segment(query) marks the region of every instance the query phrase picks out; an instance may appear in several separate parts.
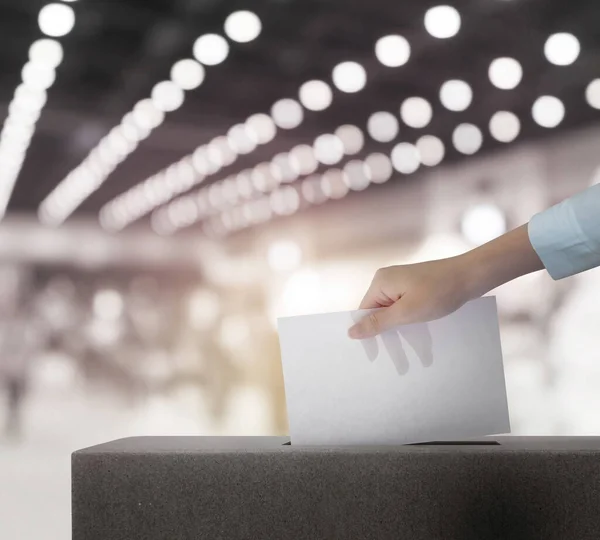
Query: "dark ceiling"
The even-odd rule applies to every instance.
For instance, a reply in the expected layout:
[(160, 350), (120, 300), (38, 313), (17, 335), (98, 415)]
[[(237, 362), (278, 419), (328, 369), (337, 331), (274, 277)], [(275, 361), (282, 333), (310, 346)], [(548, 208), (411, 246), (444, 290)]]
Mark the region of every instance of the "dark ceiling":
[[(307, 113), (305, 122), (295, 130), (278, 135), (275, 140), (233, 164), (231, 171), (259, 163), (300, 142), (312, 142), (315, 136), (348, 122), (364, 127), (370, 114), (378, 109), (396, 112), (404, 98), (419, 94), (434, 104), (434, 117), (426, 132), (441, 137), (450, 149), (451, 132), (459, 122), (471, 122), (484, 129), (495, 110), (509, 110), (519, 115), (523, 123), (519, 142), (557, 132), (537, 126), (531, 116), (531, 105), (542, 94), (556, 95), (565, 102), (567, 114), (559, 129), (568, 130), (600, 120), (600, 112), (586, 105), (584, 95), (587, 84), (600, 74), (600, 0), (458, 0), (446, 2), (458, 8), (462, 17), (462, 29), (456, 37), (443, 41), (430, 37), (423, 26), (423, 16), (428, 7), (441, 3), (430, 0), (259, 0), (251, 2), (214, 0), (81, 0), (72, 3), (77, 20), (74, 30), (61, 41), (65, 53), (7, 211), (34, 212), (45, 196), (82, 160), (95, 145), (140, 99), (148, 97), (154, 84), (169, 77), (170, 66), (179, 58), (190, 57), (195, 38), (206, 32), (222, 33), (225, 16), (238, 9), (252, 9), (262, 20), (263, 32), (253, 43), (233, 44), (228, 61), (208, 68), (205, 82), (189, 94), (182, 108), (167, 115), (166, 121), (138, 148), (76, 212), (96, 213), (104, 203), (256, 112), (268, 112), (275, 101), (283, 97), (296, 97), (300, 84), (312, 78), (331, 80), (331, 68), (344, 59), (361, 62), (368, 72), (368, 87), (358, 94), (336, 94), (332, 107), (320, 113)], [(0, 0), (0, 121), (4, 118), (32, 42), (40, 37), (36, 14), (46, 2), (39, 0)], [(401, 68), (389, 69), (378, 63), (372, 50), (376, 39), (388, 33), (402, 33), (413, 47), (410, 62)], [(572, 66), (560, 67), (550, 64), (543, 55), (545, 38), (558, 31), (573, 32), (581, 41), (582, 53)], [(499, 56), (514, 56), (524, 67), (523, 82), (513, 91), (494, 89), (487, 76), (489, 62)], [(474, 94), (473, 104), (463, 113), (449, 112), (441, 106), (438, 96), (439, 86), (449, 78), (462, 78), (471, 84)], [(422, 132), (403, 126), (404, 139), (413, 142)], [(366, 145), (363, 153), (393, 146), (371, 142)], [(491, 150), (501, 144), (486, 136), (484, 150)], [(456, 151), (449, 150), (448, 160), (460, 158)]]

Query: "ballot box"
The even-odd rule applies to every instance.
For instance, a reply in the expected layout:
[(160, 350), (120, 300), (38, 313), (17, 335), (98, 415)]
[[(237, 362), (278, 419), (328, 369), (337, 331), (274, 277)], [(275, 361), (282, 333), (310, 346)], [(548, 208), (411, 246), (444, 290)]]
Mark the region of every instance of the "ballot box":
[(72, 456), (72, 500), (73, 540), (405, 540), (496, 540), (500, 539), (593, 540), (600, 539), (600, 438), (505, 437), (403, 446), (357, 447), (297, 447), (280, 437), (144, 437), (124, 439), (77, 451)]

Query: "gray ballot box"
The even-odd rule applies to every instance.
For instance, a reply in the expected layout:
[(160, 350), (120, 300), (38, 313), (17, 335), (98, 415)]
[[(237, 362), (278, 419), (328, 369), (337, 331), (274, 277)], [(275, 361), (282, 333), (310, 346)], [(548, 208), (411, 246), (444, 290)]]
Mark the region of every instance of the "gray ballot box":
[(501, 540), (600, 540), (600, 438), (502, 437), (470, 441), (389, 447), (295, 447), (282, 437), (144, 437), (124, 439), (77, 451), (72, 456), (72, 496), (73, 540), (349, 540)]

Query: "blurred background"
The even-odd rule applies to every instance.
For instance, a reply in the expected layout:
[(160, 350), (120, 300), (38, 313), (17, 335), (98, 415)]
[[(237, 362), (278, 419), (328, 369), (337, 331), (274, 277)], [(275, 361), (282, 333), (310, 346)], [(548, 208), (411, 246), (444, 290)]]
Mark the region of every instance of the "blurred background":
[[(9, 540), (63, 540), (70, 537), (70, 451), (119, 437), (138, 435), (285, 435), (287, 424), (276, 327), (276, 317), (356, 308), (377, 267), (459, 254), (529, 220), (533, 214), (600, 180), (600, 6), (596, 0), (454, 0), (448, 5), (428, 1), (352, 0), (164, 0), (78, 1), (0, 0), (0, 447), (0, 537)], [(600, 317), (600, 271), (555, 283), (543, 273), (518, 280), (497, 290), (511, 418), (515, 434), (600, 434), (600, 351), (597, 328)]]

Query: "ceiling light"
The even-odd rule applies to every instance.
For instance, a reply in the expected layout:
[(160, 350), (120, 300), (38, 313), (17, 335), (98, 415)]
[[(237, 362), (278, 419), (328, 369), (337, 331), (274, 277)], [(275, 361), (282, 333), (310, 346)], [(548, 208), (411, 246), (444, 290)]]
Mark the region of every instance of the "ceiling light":
[(301, 190), (303, 196), (307, 202), (317, 205), (326, 201), (328, 197), (323, 191), (321, 179), (318, 175), (314, 175), (305, 179), (302, 183)]
[(404, 123), (413, 128), (422, 128), (429, 124), (432, 118), (432, 107), (428, 101), (419, 97), (412, 97), (405, 100), (401, 106), (400, 113)]
[(580, 51), (580, 44), (577, 38), (573, 35), (569, 33), (556, 33), (548, 38), (545, 44), (544, 51), (545, 55), (549, 62), (556, 65), (563, 66), (572, 64), (578, 58)]
[(258, 37), (262, 28), (261, 22), (258, 16), (254, 12), (244, 10), (231, 13), (226, 19), (224, 27), (225, 32), (231, 40), (241, 43), (246, 43), (252, 41)]
[(364, 164), (366, 176), (371, 182), (379, 184), (386, 182), (392, 176), (393, 170), (392, 164), (389, 157), (382, 153), (372, 153), (365, 159)]
[(267, 259), (269, 266), (276, 271), (283, 272), (293, 270), (300, 265), (302, 258), (302, 251), (299, 245), (295, 242), (287, 240), (288, 241), (277, 241), (272, 243), (268, 248)]
[(51, 68), (30, 62), (27, 62), (22, 70), (22, 77), (24, 85), (35, 90), (47, 90), (54, 82), (56, 78), (56, 74), (53, 68)]
[(313, 173), (319, 166), (312, 147), (304, 143), (293, 148), (289, 153), (290, 164), (298, 174), (304, 176)]
[(29, 59), (32, 63), (49, 68), (55, 68), (62, 62), (63, 56), (63, 48), (59, 42), (51, 39), (39, 39), (32, 44), (29, 50)]
[(323, 193), (329, 198), (334, 199), (340, 199), (346, 196), (349, 191), (349, 188), (345, 180), (343, 172), (339, 169), (336, 168), (327, 170), (321, 177), (321, 184)]
[(273, 140), (276, 134), (276, 127), (273, 120), (266, 114), (262, 113), (258, 113), (251, 116), (246, 120), (245, 125), (248, 136), (257, 144), (266, 144)]
[(375, 53), (378, 60), (384, 65), (390, 67), (398, 67), (407, 63), (410, 57), (411, 48), (408, 42), (404, 37), (397, 35), (389, 35), (379, 39), (376, 44), (375, 49)]
[(352, 155), (356, 154), (362, 150), (364, 143), (364, 136), (361, 129), (353, 125), (342, 125), (336, 129), (335, 134), (341, 141), (344, 148), (344, 153), (347, 155)]
[(152, 102), (157, 109), (164, 112), (170, 112), (176, 110), (183, 104), (184, 98), (184, 93), (182, 89), (172, 81), (163, 81), (156, 84), (152, 90), (151, 95)]
[(394, 115), (388, 112), (382, 111), (371, 114), (367, 124), (367, 130), (370, 136), (376, 141), (384, 143), (392, 141), (398, 135), (399, 129), (399, 125), (398, 121)]
[(302, 108), (298, 102), (292, 99), (285, 98), (278, 101), (274, 104), (271, 110), (271, 115), (275, 124), (282, 129), (293, 129), (300, 125), (303, 120), (304, 113)]
[(430, 166), (437, 166), (443, 159), (445, 154), (445, 150), (443, 142), (438, 137), (427, 135), (422, 137), (417, 141), (416, 146), (420, 157), (420, 161), (423, 165)]
[(278, 154), (272, 158), (269, 169), (274, 178), (282, 182), (291, 182), (297, 179), (298, 173), (293, 166), (290, 154), (285, 152)]
[(230, 145), (233, 151), (239, 154), (247, 154), (251, 152), (256, 148), (256, 144), (248, 134), (247, 130), (244, 124), (236, 124), (229, 129), (227, 136)]
[(532, 110), (532, 115), (536, 123), (545, 128), (553, 128), (558, 126), (563, 120), (565, 113), (565, 108), (563, 103), (558, 98), (551, 96), (542, 96), (535, 101)]
[(332, 165), (338, 163), (343, 158), (344, 152), (343, 144), (339, 138), (332, 134), (322, 134), (315, 139), (313, 146), (315, 156), (319, 162), (328, 165)]
[(192, 59), (182, 59), (174, 64), (171, 70), (171, 80), (183, 90), (193, 90), (199, 87), (203, 82), (205, 75), (204, 67), (199, 63)]
[(427, 31), (434, 37), (442, 39), (451, 37), (457, 34), (461, 25), (461, 18), (459, 12), (453, 7), (446, 5), (443, 5), (431, 8), (426, 12), (424, 23)]
[(300, 102), (308, 109), (314, 111), (321, 111), (329, 107), (333, 98), (331, 88), (325, 82), (317, 80), (313, 80), (305, 83), (301, 86), (299, 93)]
[(596, 109), (600, 109), (600, 79), (596, 79), (591, 82), (588, 86), (586, 90), (586, 100), (590, 106)]
[(300, 198), (296, 189), (290, 186), (285, 186), (274, 191), (269, 197), (269, 201), (271, 208), (276, 215), (290, 215), (296, 212), (299, 208), (300, 202)]
[(204, 65), (216, 65), (221, 63), (227, 58), (229, 51), (229, 46), (226, 40), (221, 36), (217, 34), (205, 34), (196, 40), (193, 47), (193, 53), (195, 58)]
[(138, 102), (134, 107), (132, 113), (132, 118), (138, 127), (147, 130), (152, 129), (161, 124), (164, 119), (164, 112), (160, 110), (156, 107), (151, 99), (145, 99)]
[[(212, 174), (222, 167), (228, 166), (234, 163), (237, 157), (237, 151), (234, 147), (230, 138), (225, 136), (218, 136), (211, 140), (206, 149), (206, 154), (208, 161), (213, 163), (208, 165), (206, 174)], [(239, 144), (245, 148), (244, 144), (254, 144), (250, 141), (249, 143), (243, 141), (238, 131), (234, 130), (233, 135), (233, 140), (238, 136), (237, 144)]]
[(520, 122), (517, 116), (511, 112), (503, 111), (499, 111), (493, 115), (490, 121), (489, 127), (491, 135), (498, 141), (506, 143), (512, 142), (518, 135), (520, 131)]
[(363, 89), (366, 83), (367, 76), (364, 67), (356, 62), (347, 61), (339, 64), (333, 69), (332, 78), (335, 85), (339, 90), (348, 93), (354, 93)]
[(470, 86), (466, 82), (459, 80), (449, 80), (443, 84), (440, 90), (440, 98), (441, 102), (448, 110), (455, 111), (463, 111), (468, 108), (472, 101), (473, 94)]
[(365, 189), (369, 186), (370, 180), (365, 170), (364, 162), (357, 160), (350, 160), (344, 167), (343, 171), (344, 175), (344, 179), (351, 190), (357, 191), (361, 191)]
[(514, 89), (522, 80), (523, 71), (520, 63), (513, 58), (504, 57), (495, 59), (490, 65), (488, 73), (490, 80), (494, 86), (500, 89), (506, 89), (504, 90)]
[(471, 243), (478, 246), (490, 241), (500, 236), (506, 232), (507, 228), (506, 219), (502, 210), (495, 205), (491, 204), (479, 204), (466, 211), (462, 218), (461, 228), (463, 236)]
[(60, 37), (66, 35), (73, 29), (75, 22), (75, 15), (73, 10), (70, 6), (63, 4), (53, 3), (45, 6), (39, 11), (38, 22), (40, 30), (45, 34), (51, 37)]
[(391, 159), (394, 169), (403, 174), (410, 174), (414, 172), (419, 168), (420, 162), (419, 154), (415, 146), (409, 143), (398, 143), (393, 149), (391, 155)]
[(465, 123), (460, 125), (454, 130), (452, 138), (455, 148), (460, 152), (467, 155), (471, 155), (477, 152), (481, 148), (483, 140), (483, 136), (480, 130), (474, 125)]

